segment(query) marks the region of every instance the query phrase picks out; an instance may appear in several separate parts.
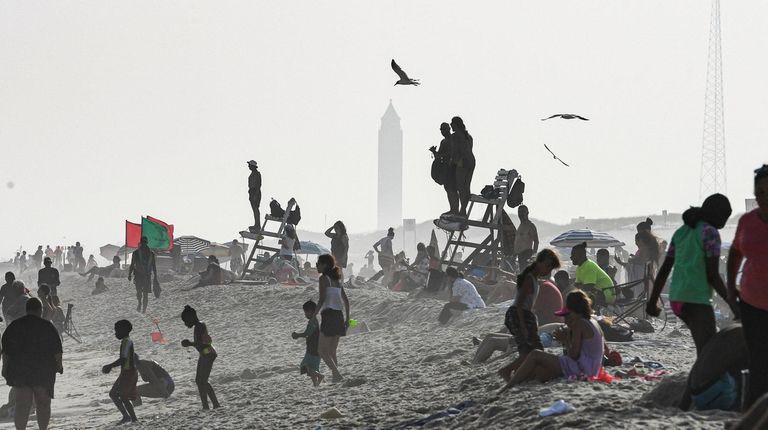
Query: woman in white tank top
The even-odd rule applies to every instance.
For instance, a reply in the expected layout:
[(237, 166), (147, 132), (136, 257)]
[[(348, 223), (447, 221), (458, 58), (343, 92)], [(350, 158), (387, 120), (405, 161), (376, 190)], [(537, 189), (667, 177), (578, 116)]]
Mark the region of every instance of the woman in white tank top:
[(345, 335), (349, 322), (349, 301), (341, 283), (343, 277), (341, 269), (336, 265), (334, 257), (327, 253), (318, 257), (316, 267), (321, 276), (319, 282), (319, 299), (316, 314), (320, 313), (321, 319), (320, 336), (318, 350), (319, 354), (333, 374), (332, 381), (337, 382), (343, 379), (337, 367), (338, 360), (336, 355), (340, 337)]

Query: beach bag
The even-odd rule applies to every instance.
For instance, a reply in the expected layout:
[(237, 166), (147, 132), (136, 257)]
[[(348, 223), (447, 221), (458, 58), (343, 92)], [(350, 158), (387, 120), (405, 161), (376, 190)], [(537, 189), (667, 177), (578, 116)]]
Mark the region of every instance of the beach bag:
[(491, 185), (486, 185), (481, 191), (481, 196), (486, 199), (491, 200), (496, 199), (498, 198), (500, 194), (499, 190), (495, 188)]
[(691, 397), (698, 410), (709, 410), (713, 409), (726, 410), (731, 410), (736, 403), (737, 395), (737, 386), (736, 381), (729, 373), (725, 373), (720, 378), (716, 380), (708, 386), (697, 393), (691, 393)]
[(270, 209), (270, 216), (277, 218), (282, 218), (285, 214), (285, 212), (278, 201), (274, 199), (272, 199), (269, 205)]
[(507, 205), (511, 208), (515, 208), (523, 203), (523, 196), (525, 189), (525, 184), (519, 176), (515, 181), (510, 190), (507, 199)]
[(439, 185), (445, 185), (449, 172), (449, 167), (447, 157), (439, 155), (435, 155), (431, 168), (431, 176), (434, 181)]
[(598, 320), (599, 325), (603, 332), (606, 341), (615, 342), (628, 342), (633, 340), (634, 331), (625, 328), (620, 326), (612, 325), (608, 323), (603, 320)]
[(297, 205), (295, 209), (291, 211), (287, 219), (287, 223), (292, 224), (295, 226), (300, 222), (301, 218), (301, 214), (300, 207)]
[(161, 292), (161, 286), (156, 276), (154, 279), (152, 288), (154, 296), (157, 298), (160, 298)]

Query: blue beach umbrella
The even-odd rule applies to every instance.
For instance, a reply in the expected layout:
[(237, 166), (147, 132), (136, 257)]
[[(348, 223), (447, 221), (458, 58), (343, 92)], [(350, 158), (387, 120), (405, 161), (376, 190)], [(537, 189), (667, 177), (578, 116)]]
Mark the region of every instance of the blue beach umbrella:
[(551, 241), (549, 245), (567, 248), (572, 247), (585, 242), (587, 243), (587, 248), (604, 248), (624, 246), (625, 243), (606, 233), (598, 232), (586, 229), (580, 229), (576, 230), (570, 230), (561, 234)]

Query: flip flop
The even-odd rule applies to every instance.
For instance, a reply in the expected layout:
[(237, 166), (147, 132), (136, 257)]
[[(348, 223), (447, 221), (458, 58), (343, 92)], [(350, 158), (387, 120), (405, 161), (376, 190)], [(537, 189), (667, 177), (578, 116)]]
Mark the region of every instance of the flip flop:
[(540, 417), (546, 417), (555, 415), (559, 415), (575, 411), (574, 407), (561, 399), (553, 403), (550, 407), (542, 409), (538, 412)]

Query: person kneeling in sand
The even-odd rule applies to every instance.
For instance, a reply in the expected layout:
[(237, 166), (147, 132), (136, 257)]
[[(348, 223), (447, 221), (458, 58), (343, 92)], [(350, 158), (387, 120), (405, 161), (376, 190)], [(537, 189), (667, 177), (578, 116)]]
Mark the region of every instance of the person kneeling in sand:
[(592, 318), (591, 300), (582, 290), (576, 290), (567, 295), (565, 308), (558, 311), (556, 315), (565, 317), (566, 329), (555, 331), (552, 337), (564, 344), (565, 354), (559, 356), (539, 350), (534, 350), (530, 352), (523, 363), (510, 379), (501, 392), (505, 391), (515, 385), (535, 380), (543, 382), (560, 377), (596, 377), (602, 367), (604, 348), (604, 340), (602, 332), (596, 320)]
[(137, 401), (133, 401), (134, 405), (141, 405), (141, 397), (154, 398), (168, 398), (175, 389), (174, 381), (167, 372), (156, 362), (152, 360), (142, 360), (138, 359), (136, 363), (136, 367), (142, 380), (148, 383), (137, 386), (138, 396)]
[(453, 266), (446, 269), (445, 274), (451, 287), (451, 298), (450, 302), (445, 304), (437, 320), (442, 324), (446, 324), (450, 319), (452, 315), (450, 310), (460, 310), (462, 311), (475, 308), (486, 308), (485, 303), (473, 284), (465, 279)]
[(321, 359), (318, 351), (320, 327), (315, 314), (317, 307), (316, 303), (310, 300), (303, 304), (303, 310), (308, 322), (304, 332), (300, 333), (294, 332), (290, 334), (293, 339), (297, 339), (302, 337), (306, 338), (306, 351), (303, 359), (300, 365), (300, 373), (308, 375), (311, 379), (314, 386), (317, 386), (323, 381), (324, 377), (319, 371), (319, 367)]

